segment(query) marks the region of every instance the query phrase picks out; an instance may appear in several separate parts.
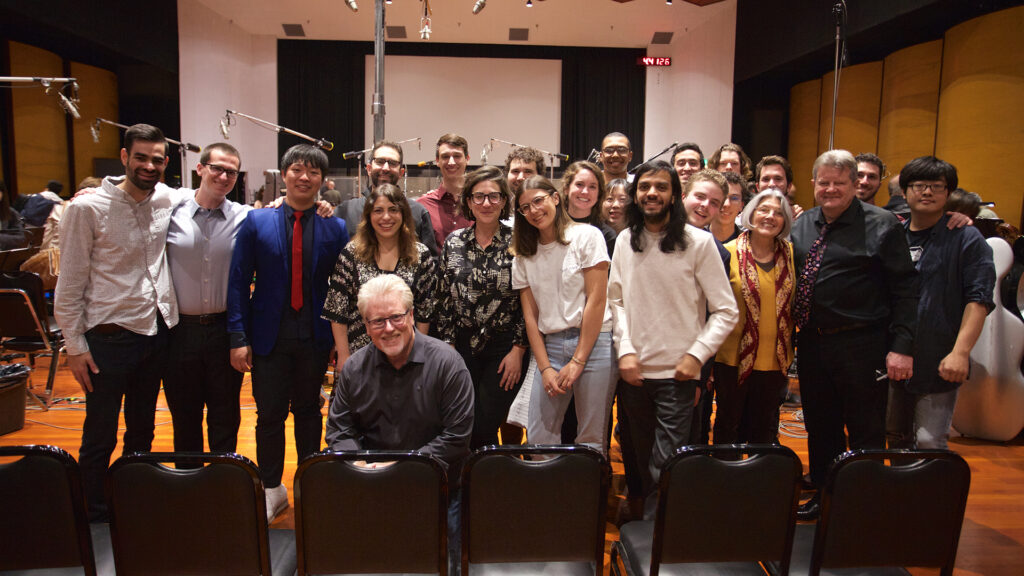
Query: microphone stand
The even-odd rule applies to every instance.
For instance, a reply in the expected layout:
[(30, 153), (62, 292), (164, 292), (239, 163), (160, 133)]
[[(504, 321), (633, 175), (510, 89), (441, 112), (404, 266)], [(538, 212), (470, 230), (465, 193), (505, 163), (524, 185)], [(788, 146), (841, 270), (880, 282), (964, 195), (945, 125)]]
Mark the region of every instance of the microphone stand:
[[(180, 187), (187, 187), (185, 177), (186, 172), (191, 172), (186, 169), (187, 163), (186, 156), (187, 152), (192, 152), (197, 153), (201, 152), (201, 148), (194, 144), (187, 142), (183, 142), (170, 138), (164, 137), (168, 143), (178, 146), (181, 164)], [(100, 124), (107, 124), (125, 130), (129, 128), (129, 126), (101, 118), (97, 117), (95, 120), (94, 126), (97, 130), (95, 135), (98, 142), (98, 129)]]
[(679, 142), (677, 141), (669, 145), (661, 151), (645, 160), (643, 163), (639, 164), (628, 171), (628, 174), (635, 174), (638, 169), (642, 166), (646, 164), (678, 146)]
[[(554, 161), (556, 159), (567, 162), (570, 158), (567, 154), (552, 152), (538, 148), (532, 147), (539, 152), (547, 156), (549, 161), (548, 163), (549, 171), (549, 178), (553, 180), (554, 178)], [(493, 142), (497, 142), (502, 143), (514, 148), (517, 147), (530, 147), (505, 140), (494, 138), (490, 139), (492, 151), (493, 149)]]
[[(362, 194), (363, 188), (362, 184), (363, 170), (365, 154), (371, 152), (373, 148), (369, 147), (364, 149), (346, 152), (342, 154), (342, 159), (348, 159), (357, 158), (357, 193)], [(422, 140), (419, 136), (395, 142), (399, 145), (415, 141), (418, 143)], [(403, 191), (407, 189), (407, 171), (403, 177), (404, 184), (402, 187)]]
[(293, 135), (306, 140), (310, 142), (314, 145), (327, 151), (331, 151), (334, 147), (334, 143), (324, 138), (318, 139), (263, 119), (228, 109), (225, 114), (229, 118), (233, 115), (245, 118), (255, 123), (278, 133), (283, 132)]
[(846, 16), (846, 7), (845, 0), (838, 0), (833, 7), (833, 15), (835, 22), (835, 51), (834, 74), (833, 100), (832, 105), (829, 141), (829, 150), (834, 149), (835, 122), (837, 109), (839, 87), (840, 83), (841, 60), (841, 55), (843, 48), (842, 32)]

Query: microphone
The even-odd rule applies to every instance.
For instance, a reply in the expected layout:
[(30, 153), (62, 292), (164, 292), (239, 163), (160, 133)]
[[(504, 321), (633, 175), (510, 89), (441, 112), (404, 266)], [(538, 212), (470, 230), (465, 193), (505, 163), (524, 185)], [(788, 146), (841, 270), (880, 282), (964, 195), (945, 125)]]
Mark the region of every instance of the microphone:
[(227, 118), (221, 119), (219, 125), (221, 134), (225, 139), (229, 139), (229, 126)]
[(488, 160), (488, 146), (484, 146), (481, 153), (480, 157), (481, 161), (482, 164), (486, 164)]
[(475, 4), (472, 9), (472, 14), (479, 14), (486, 5), (486, 0), (477, 0)]
[[(343, 159), (351, 159), (357, 157), (365, 151), (362, 150), (352, 151), (343, 153), (342, 156)], [(333, 143), (332, 146), (333, 149)]]
[(81, 118), (80, 114), (76, 105), (62, 93), (58, 91), (57, 95), (59, 99), (59, 103), (66, 113), (71, 115), (76, 120)]
[(182, 145), (188, 152), (197, 153), (201, 152), (201, 148), (195, 144), (189, 143), (183, 143)]
[(315, 143), (316, 146), (321, 148), (326, 151), (330, 151), (334, 149), (334, 144), (328, 140), (322, 139), (318, 139)]
[(419, 167), (436, 166), (436, 161), (432, 160), (428, 161), (422, 161), (417, 163), (416, 166)]
[(553, 156), (553, 157), (567, 162), (569, 159), (569, 155), (565, 154), (556, 153), (551, 155)]
[(348, 6), (353, 12), (358, 12), (358, 8), (357, 4), (355, 0), (345, 0), (345, 2)]
[(98, 120), (90, 126), (90, 130), (94, 143), (100, 143), (99, 123), (100, 124)]
[(842, 26), (845, 10), (845, 0), (839, 0), (834, 4), (832, 13), (837, 27)]

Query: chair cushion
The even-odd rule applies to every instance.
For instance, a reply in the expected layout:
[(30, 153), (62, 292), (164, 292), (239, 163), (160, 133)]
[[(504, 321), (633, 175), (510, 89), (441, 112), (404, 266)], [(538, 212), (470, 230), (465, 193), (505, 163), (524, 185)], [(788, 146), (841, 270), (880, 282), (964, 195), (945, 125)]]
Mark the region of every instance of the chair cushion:
[(276, 529), (270, 529), (268, 536), (272, 576), (293, 576), (297, 571), (297, 557), (294, 530)]
[[(628, 573), (632, 576), (649, 575), (652, 557), (653, 521), (635, 521), (624, 524), (620, 530), (620, 541), (615, 543)], [(715, 563), (690, 563), (660, 564), (659, 574), (669, 576), (707, 575), (712, 576), (762, 576), (766, 573), (758, 562), (719, 562)]]
[[(805, 576), (809, 573), (810, 561), (813, 547), (816, 524), (797, 524), (795, 531), (789, 572), (790, 576)], [(901, 567), (869, 567), (867, 568), (824, 569), (819, 573), (823, 576), (909, 576), (909, 572)], [(769, 573), (778, 574), (778, 564), (773, 562), (769, 564)]]
[(595, 568), (592, 562), (511, 562), (503, 563), (469, 564), (469, 576), (521, 576), (525, 574), (540, 576), (595, 576)]

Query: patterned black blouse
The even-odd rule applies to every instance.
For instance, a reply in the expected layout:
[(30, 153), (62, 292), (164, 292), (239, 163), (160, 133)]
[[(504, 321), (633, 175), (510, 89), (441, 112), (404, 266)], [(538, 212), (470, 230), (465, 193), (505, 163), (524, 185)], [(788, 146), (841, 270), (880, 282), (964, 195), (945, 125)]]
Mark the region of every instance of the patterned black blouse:
[(511, 279), (512, 255), (510, 249), (512, 229), (505, 224), (501, 224), (488, 248), (481, 248), (475, 237), (475, 228), (471, 226), (454, 232), (446, 240), (441, 255), (438, 291), (438, 327), (441, 340), (454, 344), (460, 331), (471, 331), (469, 343), (474, 353), (481, 353), (495, 333), (511, 332), (514, 345), (526, 346), (525, 326), (518, 292), (512, 288)]
[(396, 274), (406, 282), (412, 290), (414, 299), (414, 317), (416, 322), (432, 322), (435, 316), (437, 272), (436, 261), (426, 246), (417, 241), (418, 262), (411, 266), (400, 261), (394, 271), (381, 270), (375, 262), (367, 263), (354, 258), (351, 241), (340, 253), (334, 270), (329, 280), (329, 288), (321, 317), (327, 320), (347, 325), (350, 353), (371, 343), (357, 307), (357, 295), (362, 285), (375, 277), (389, 273)]

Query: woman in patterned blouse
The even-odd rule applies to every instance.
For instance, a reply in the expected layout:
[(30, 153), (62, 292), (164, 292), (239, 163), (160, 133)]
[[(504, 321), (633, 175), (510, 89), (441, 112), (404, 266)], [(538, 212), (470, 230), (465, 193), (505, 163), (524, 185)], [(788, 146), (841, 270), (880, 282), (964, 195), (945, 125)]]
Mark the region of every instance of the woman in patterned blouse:
[(493, 166), (485, 166), (467, 176), (460, 202), (462, 215), (473, 222), (471, 226), (456, 231), (447, 238), (442, 250), (438, 296), (438, 327), (440, 337), (458, 350), (470, 371), (475, 391), (474, 428), (471, 439), (471, 449), (497, 443), (499, 425), (504, 444), (519, 444), (522, 438), (522, 429), (510, 424), (502, 424), (521, 385), (527, 359), (524, 322), (518, 293), (511, 286), (511, 269), (513, 257), (509, 249), (513, 230), (501, 222), (511, 214), (510, 192), (502, 170)]
[(363, 209), (362, 219), (352, 239), (341, 252), (329, 282), (329, 289), (323, 309), (323, 318), (331, 321), (337, 355), (337, 368), (340, 369), (351, 353), (369, 344), (370, 340), (357, 308), (357, 297), (360, 287), (369, 280), (383, 274), (397, 274), (411, 287), (414, 297), (414, 316), (418, 330), (426, 334), (435, 312), (436, 262), (426, 246), (418, 242), (409, 204), (402, 190), (394, 184), (385, 183), (372, 190)]

